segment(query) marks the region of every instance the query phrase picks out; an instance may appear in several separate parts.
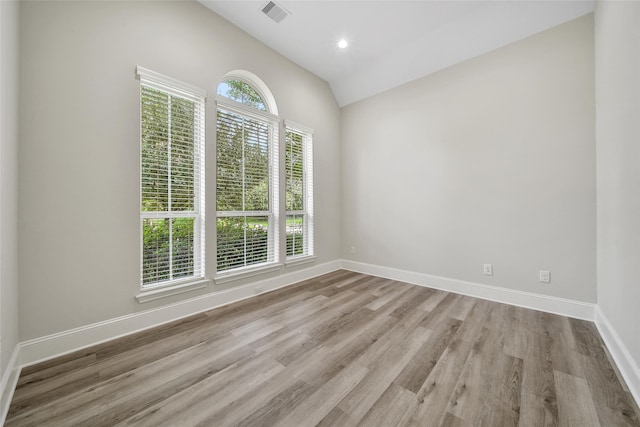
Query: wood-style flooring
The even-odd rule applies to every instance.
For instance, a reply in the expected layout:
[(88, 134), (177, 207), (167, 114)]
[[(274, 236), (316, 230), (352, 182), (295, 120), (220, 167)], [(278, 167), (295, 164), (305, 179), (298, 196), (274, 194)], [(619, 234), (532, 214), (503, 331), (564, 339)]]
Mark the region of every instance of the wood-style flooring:
[(640, 426), (640, 411), (621, 379), (592, 323), (346, 271), (339, 271), (23, 369), (5, 426), (338, 426), (632, 426)]

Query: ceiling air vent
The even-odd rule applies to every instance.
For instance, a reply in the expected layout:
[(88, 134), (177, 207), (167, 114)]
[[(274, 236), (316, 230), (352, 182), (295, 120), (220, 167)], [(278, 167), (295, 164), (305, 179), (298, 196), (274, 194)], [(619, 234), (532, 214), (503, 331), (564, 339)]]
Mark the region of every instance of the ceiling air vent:
[(278, 24), (280, 22), (290, 13), (274, 2), (270, 1), (263, 7), (262, 12)]

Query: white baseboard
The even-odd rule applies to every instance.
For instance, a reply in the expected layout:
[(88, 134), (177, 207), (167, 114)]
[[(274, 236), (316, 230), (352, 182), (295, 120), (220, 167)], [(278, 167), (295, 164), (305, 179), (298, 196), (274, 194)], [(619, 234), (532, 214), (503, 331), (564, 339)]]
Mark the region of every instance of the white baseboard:
[(377, 276), (460, 294), (537, 310), (590, 321), (594, 321), (595, 304), (521, 291), (443, 277), (358, 262), (347, 260), (342, 260), (342, 268), (353, 271)]
[(6, 369), (5, 370), (2, 375), (0, 385), (0, 426), (4, 424), (15, 389), (17, 384), (21, 369), (20, 360), (21, 344), (17, 344), (13, 352)]
[(623, 377), (630, 392), (633, 396), (637, 404), (640, 406), (640, 368), (635, 361), (609, 321), (598, 306), (595, 312), (595, 324), (617, 367)]
[(66, 354), (94, 345), (196, 314), (223, 305), (251, 297), (255, 295), (254, 289), (259, 286), (266, 292), (340, 269), (340, 260), (336, 261), (320, 264), (249, 284), (218, 292), (211, 293), (157, 308), (112, 319), (88, 325), (39, 338), (26, 341), (21, 344), (20, 362), (23, 367)]

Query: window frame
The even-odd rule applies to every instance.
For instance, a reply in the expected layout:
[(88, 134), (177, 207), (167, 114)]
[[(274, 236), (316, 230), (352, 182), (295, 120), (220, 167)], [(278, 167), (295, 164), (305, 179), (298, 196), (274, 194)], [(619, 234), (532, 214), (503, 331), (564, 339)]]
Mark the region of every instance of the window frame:
[[(217, 211), (217, 195), (216, 193), (215, 213), (216, 221), (222, 217), (268, 216), (267, 261), (223, 270), (218, 270), (218, 251), (217, 232), (214, 246), (216, 250), (215, 261), (215, 274), (214, 279), (217, 284), (252, 276), (265, 272), (279, 269), (282, 265), (280, 258), (280, 175), (279, 168), (280, 158), (280, 117), (270, 111), (273, 107), (264, 95), (265, 88), (244, 77), (237, 77), (233, 75), (227, 75), (221, 82), (236, 79), (248, 84), (261, 96), (268, 111), (256, 109), (216, 93), (216, 152), (217, 144), (218, 111), (222, 109), (249, 119), (256, 120), (268, 124), (269, 130), (269, 202), (268, 211)], [(216, 153), (215, 170), (216, 184), (217, 189), (217, 176), (218, 166)]]
[[(210, 281), (206, 279), (205, 244), (205, 127), (206, 91), (199, 88), (139, 66), (136, 69), (136, 75), (140, 82), (139, 100), (140, 104), (139, 118), (140, 122), (139, 149), (140, 159), (139, 176), (140, 230), (139, 234), (140, 240), (140, 294), (136, 296), (140, 303), (200, 288), (206, 287)], [(178, 97), (194, 103), (194, 147), (193, 210), (185, 211), (172, 211), (168, 207), (166, 211), (142, 211), (143, 191), (142, 106), (143, 86), (166, 93), (169, 97)], [(193, 218), (194, 223), (193, 238), (193, 256), (194, 270), (193, 275), (152, 282), (144, 284), (144, 221), (150, 219), (167, 219), (171, 221), (176, 218)], [(169, 171), (171, 166), (170, 156), (167, 160)], [(172, 236), (168, 245), (173, 246)], [(171, 188), (171, 182), (170, 177), (167, 185)], [(169, 142), (168, 150), (170, 154), (171, 143)], [(168, 197), (171, 201), (171, 194), (169, 189)], [(169, 262), (174, 263), (170, 255)]]
[[(285, 140), (283, 152), (287, 150), (287, 134), (291, 132), (302, 136), (303, 142), (302, 152), (303, 172), (303, 210), (287, 210), (285, 201), (284, 213), (285, 221), (285, 263), (287, 266), (315, 260), (314, 235), (314, 206), (313, 183), (313, 137), (314, 131), (312, 128), (284, 119), (284, 138)], [(287, 253), (286, 242), (286, 218), (290, 215), (301, 215), (303, 218), (303, 253), (289, 256)], [(287, 170), (286, 160), (283, 168), (285, 173), (285, 179), (284, 186), (286, 194), (287, 179), (286, 176)]]

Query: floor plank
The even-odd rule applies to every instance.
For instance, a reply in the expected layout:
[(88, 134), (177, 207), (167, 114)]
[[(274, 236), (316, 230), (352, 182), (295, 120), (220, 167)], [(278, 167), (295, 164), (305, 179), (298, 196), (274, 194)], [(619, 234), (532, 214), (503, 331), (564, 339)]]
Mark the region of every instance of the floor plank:
[(599, 425), (598, 417), (588, 385), (585, 379), (572, 376), (559, 371), (554, 371), (555, 383), (557, 388), (559, 420), (559, 425), (568, 426), (579, 426), (590, 427)]
[(341, 270), (51, 360), (22, 369), (5, 426), (287, 426), (586, 426), (603, 427), (640, 426), (639, 409), (622, 380), (593, 323), (426, 288), (387, 279)]

